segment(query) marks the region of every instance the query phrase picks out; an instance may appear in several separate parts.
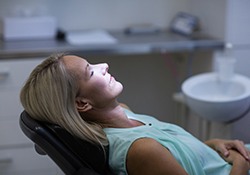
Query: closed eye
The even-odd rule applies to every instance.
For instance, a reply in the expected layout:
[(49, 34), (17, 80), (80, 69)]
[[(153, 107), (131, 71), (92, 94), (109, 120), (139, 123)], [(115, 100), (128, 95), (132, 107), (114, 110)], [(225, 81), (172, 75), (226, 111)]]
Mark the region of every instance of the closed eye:
[(94, 71), (91, 71), (90, 73), (90, 77), (92, 77), (94, 75)]
[(90, 64), (87, 64), (86, 67), (86, 71), (90, 72), (88, 73), (90, 78), (91, 77), (94, 75), (94, 71), (90, 69)]

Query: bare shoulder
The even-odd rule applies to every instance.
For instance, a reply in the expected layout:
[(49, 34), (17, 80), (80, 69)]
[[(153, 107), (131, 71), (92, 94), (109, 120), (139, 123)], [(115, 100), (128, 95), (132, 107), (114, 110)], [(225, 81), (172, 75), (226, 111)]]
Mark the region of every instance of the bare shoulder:
[(143, 138), (135, 141), (131, 146), (128, 152), (126, 163), (127, 169), (129, 175), (141, 175), (139, 174), (150, 175), (155, 174), (159, 175), (164, 174), (164, 175), (168, 174), (183, 175), (187, 174), (185, 171), (176, 160), (172, 155), (169, 150), (162, 146), (160, 143), (153, 139), (149, 138)]

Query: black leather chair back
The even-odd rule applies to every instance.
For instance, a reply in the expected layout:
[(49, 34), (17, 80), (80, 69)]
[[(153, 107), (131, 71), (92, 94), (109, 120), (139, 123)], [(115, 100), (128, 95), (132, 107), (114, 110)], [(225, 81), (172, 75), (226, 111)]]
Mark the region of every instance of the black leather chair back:
[(31, 118), (27, 112), (23, 111), (20, 116), (19, 124), (22, 130), (26, 136), (34, 142), (36, 151), (40, 154), (48, 155), (61, 169), (66, 175), (75, 175), (79, 174), (94, 175), (103, 174), (101, 175), (111, 174), (108, 167), (108, 147), (105, 147), (105, 153), (101, 145), (96, 145), (81, 139), (77, 138), (73, 136), (68, 132), (64, 129), (57, 125), (38, 121)]

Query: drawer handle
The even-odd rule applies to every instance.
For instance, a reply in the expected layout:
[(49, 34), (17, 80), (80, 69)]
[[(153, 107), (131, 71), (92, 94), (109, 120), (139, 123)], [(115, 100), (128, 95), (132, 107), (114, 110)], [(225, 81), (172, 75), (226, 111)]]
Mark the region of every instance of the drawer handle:
[(0, 80), (6, 79), (9, 75), (10, 73), (9, 69), (5, 68), (6, 69), (0, 69)]
[(0, 164), (3, 163), (11, 163), (12, 162), (12, 158), (7, 157), (5, 158), (1, 158), (0, 160)]

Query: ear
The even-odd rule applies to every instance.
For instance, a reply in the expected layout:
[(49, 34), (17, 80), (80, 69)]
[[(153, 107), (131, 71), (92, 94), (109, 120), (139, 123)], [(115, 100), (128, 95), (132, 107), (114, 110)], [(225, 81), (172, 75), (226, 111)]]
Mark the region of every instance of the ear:
[(76, 107), (79, 112), (86, 112), (92, 109), (92, 106), (87, 99), (79, 97), (77, 97), (75, 103), (76, 101)]

